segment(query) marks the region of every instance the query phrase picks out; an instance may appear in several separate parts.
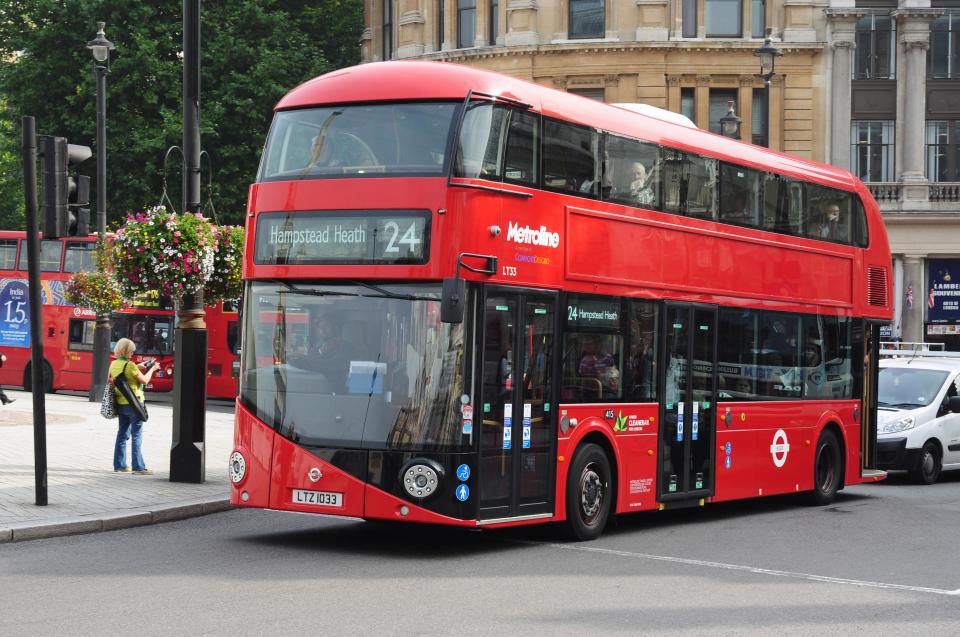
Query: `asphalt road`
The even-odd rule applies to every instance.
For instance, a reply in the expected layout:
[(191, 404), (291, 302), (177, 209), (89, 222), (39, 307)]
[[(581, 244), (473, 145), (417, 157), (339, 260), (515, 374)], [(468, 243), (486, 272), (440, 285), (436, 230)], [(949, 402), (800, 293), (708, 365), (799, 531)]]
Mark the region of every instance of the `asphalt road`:
[(548, 526), (496, 532), (359, 522), (263, 511), (236, 511), (180, 522), (100, 534), (0, 545), (0, 635), (308, 634), (323, 635), (425, 635), (776, 634), (958, 634), (960, 626), (960, 472), (931, 487), (913, 486), (897, 476), (884, 483), (847, 489), (830, 508), (806, 507), (791, 496), (624, 517), (598, 541), (575, 545), (556, 540)]

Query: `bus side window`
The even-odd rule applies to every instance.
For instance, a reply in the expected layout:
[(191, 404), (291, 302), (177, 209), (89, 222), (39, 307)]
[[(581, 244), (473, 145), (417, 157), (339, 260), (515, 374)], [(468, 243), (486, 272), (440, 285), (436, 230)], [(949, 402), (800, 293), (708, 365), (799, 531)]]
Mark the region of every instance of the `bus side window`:
[(516, 109), (512, 109), (509, 123), (503, 175), (505, 181), (529, 185), (534, 187), (538, 184), (539, 150), (539, 118), (534, 114)]
[(454, 174), (458, 177), (486, 179), (499, 181), (502, 177), (500, 169), (504, 144), (505, 130), (508, 120), (509, 109), (500, 105), (486, 102), (473, 102), (468, 106), (461, 129)]
[(768, 173), (765, 188), (763, 228), (778, 233), (797, 236), (801, 234), (805, 201), (805, 183)]
[(586, 197), (596, 197), (598, 192), (597, 181), (597, 150), (599, 137), (596, 131), (583, 127), (552, 120), (544, 120), (543, 158), (544, 169), (544, 188), (562, 191)]
[(0, 239), (0, 269), (8, 270), (13, 269), (16, 263), (17, 243), (16, 239)]
[(757, 226), (759, 222), (763, 191), (762, 184), (763, 173), (731, 164), (723, 163), (720, 170), (720, 191), (719, 212), (721, 221), (740, 225)]
[(660, 210), (660, 167), (659, 150), (657, 146), (610, 134), (605, 134), (603, 176), (601, 192), (603, 200), (654, 210)]
[(68, 349), (78, 351), (92, 351), (94, 343), (95, 320), (71, 319), (69, 323)]
[(851, 234), (850, 239), (852, 244), (861, 247), (867, 247), (869, 242), (864, 208), (861, 200), (856, 194), (852, 194), (853, 205), (851, 207)]
[(714, 219), (716, 214), (717, 160), (675, 150), (664, 150), (664, 211), (688, 215), (704, 219)]

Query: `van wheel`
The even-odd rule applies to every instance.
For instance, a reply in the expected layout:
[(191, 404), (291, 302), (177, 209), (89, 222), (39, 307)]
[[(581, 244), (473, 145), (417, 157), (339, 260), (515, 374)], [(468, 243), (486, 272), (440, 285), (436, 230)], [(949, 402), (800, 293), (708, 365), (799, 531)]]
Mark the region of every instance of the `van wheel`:
[[(44, 392), (50, 394), (54, 393), (52, 381), (53, 374), (52, 369), (47, 361), (44, 361), (43, 366), (43, 374)], [(24, 372), (23, 386), (25, 392), (32, 392), (32, 363), (27, 363)]]
[(609, 518), (613, 496), (610, 465), (607, 455), (599, 445), (590, 443), (581, 446), (575, 452), (567, 479), (566, 502), (567, 534), (570, 539), (577, 541), (593, 540), (600, 536)]
[(811, 504), (820, 505), (825, 505), (833, 502), (841, 482), (842, 462), (841, 447), (836, 435), (830, 429), (826, 429), (821, 432), (817, 445), (814, 460), (814, 488), (810, 497)]
[(929, 485), (936, 482), (942, 469), (942, 460), (939, 448), (934, 442), (929, 441), (924, 444), (916, 467), (910, 471), (910, 476), (913, 481), (919, 484)]

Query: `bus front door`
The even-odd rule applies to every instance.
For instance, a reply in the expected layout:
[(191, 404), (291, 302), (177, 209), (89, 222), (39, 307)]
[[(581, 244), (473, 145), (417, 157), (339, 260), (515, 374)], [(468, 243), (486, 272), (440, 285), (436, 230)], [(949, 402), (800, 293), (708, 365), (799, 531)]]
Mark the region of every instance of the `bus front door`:
[(528, 516), (550, 516), (553, 510), (554, 452), (556, 442), (555, 399), (552, 394), (556, 321), (556, 295), (539, 292), (519, 292), (490, 288), (484, 304), (482, 347), (482, 393), (475, 418), (480, 429), (479, 518), (481, 522)]
[(663, 502), (678, 500), (698, 500), (712, 495), (714, 487), (714, 447), (716, 423), (716, 307), (668, 303), (666, 308), (664, 357), (660, 367), (664, 392), (661, 404), (658, 489), (658, 499)]

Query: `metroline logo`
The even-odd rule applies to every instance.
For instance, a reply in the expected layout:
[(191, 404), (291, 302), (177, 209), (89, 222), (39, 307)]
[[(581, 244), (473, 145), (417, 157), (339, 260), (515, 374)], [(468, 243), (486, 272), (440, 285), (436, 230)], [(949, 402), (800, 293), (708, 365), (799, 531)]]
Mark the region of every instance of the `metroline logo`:
[(534, 229), (528, 226), (520, 227), (518, 223), (514, 222), (509, 222), (507, 236), (507, 240), (520, 244), (525, 244), (555, 248), (559, 247), (560, 237), (559, 233), (549, 231), (545, 226), (541, 225), (539, 229)]

